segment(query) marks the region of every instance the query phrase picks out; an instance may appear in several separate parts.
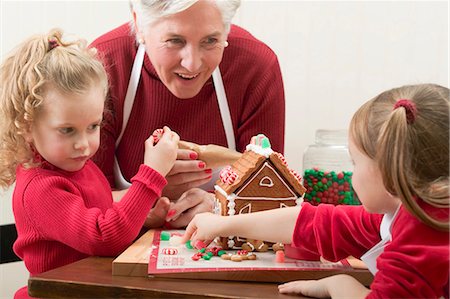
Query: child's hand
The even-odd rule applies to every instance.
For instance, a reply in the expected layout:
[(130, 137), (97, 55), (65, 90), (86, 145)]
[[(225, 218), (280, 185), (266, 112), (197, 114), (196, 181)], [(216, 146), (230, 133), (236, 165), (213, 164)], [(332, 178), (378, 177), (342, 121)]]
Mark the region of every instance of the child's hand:
[(177, 153), (179, 137), (175, 132), (171, 131), (168, 127), (164, 127), (164, 132), (160, 139), (156, 145), (154, 145), (154, 137), (150, 136), (145, 142), (144, 164), (149, 166), (160, 173), (161, 175), (166, 176), (173, 166), (177, 156)]
[(191, 239), (191, 244), (196, 244), (197, 241), (202, 241), (206, 244), (209, 244), (215, 237), (220, 236), (223, 231), (222, 229), (224, 224), (224, 217), (210, 213), (202, 213), (196, 215), (192, 220), (187, 227), (184, 235), (182, 238), (182, 242), (184, 243)]
[(328, 277), (318, 280), (313, 280), (293, 281), (278, 286), (280, 293), (287, 294), (301, 294), (309, 297), (324, 298), (365, 298), (370, 292), (370, 290), (366, 288), (354, 278), (345, 274), (341, 274)]

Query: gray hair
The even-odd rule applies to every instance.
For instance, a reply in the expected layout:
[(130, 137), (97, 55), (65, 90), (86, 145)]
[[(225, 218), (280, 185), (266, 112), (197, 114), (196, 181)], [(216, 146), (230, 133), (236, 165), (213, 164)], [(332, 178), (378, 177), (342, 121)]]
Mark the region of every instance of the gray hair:
[[(199, 1), (200, 0), (130, 0), (130, 9), (136, 13), (138, 21), (138, 26), (141, 28), (145, 28), (154, 22), (164, 17), (184, 11)], [(231, 22), (236, 12), (240, 5), (241, 0), (207, 0), (215, 3), (221, 13), (223, 22), (225, 27), (225, 34), (228, 35), (231, 26)], [(135, 32), (134, 23), (130, 22), (133, 32)]]

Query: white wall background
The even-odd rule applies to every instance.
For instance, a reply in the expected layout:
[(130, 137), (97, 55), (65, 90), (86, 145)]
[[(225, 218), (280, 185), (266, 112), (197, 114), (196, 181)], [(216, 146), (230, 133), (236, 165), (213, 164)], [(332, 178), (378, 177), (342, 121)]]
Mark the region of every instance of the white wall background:
[[(256, 37), (264, 41), (278, 54), (285, 83), (287, 120), (285, 153), (291, 167), (301, 171), (303, 150), (314, 141), (314, 133), (316, 129), (346, 128), (354, 111), (364, 102), (384, 90), (406, 84), (429, 82), (449, 86), (449, 1), (308, 1), (244, 0), (234, 22), (251, 31)], [(54, 27), (59, 27), (70, 33), (85, 37), (88, 41), (130, 19), (127, 1), (16, 1), (0, 0), (0, 59), (17, 44), (31, 34), (45, 32)], [(27, 282), (22, 264), (15, 267), (17, 276), (3, 275), (6, 265), (0, 268), (0, 298), (12, 297), (8, 291)], [(0, 193), (1, 224), (13, 222), (9, 195)]]

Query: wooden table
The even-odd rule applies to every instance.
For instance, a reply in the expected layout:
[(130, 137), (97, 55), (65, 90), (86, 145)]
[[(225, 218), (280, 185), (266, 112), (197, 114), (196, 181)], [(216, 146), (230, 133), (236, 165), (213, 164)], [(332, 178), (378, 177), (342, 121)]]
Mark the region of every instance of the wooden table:
[[(28, 282), (28, 289), (31, 296), (43, 298), (177, 298), (293, 298), (290, 296), (279, 294), (277, 287), (279, 283), (234, 281), (228, 280), (202, 280), (197, 276), (184, 278), (158, 277), (147, 277), (147, 271), (149, 256), (149, 251), (155, 231), (149, 230), (144, 234), (117, 258), (92, 257), (31, 277)], [(289, 281), (297, 279), (315, 279), (334, 274), (330, 272), (305, 271), (300, 273), (285, 273), (282, 271), (270, 274), (274, 277), (269, 281)], [(356, 269), (344, 272), (354, 277), (364, 284), (369, 286), (373, 277), (367, 270)]]
[(43, 298), (147, 298), (257, 298), (293, 298), (278, 293), (277, 284), (269, 283), (262, 283), (202, 280), (152, 278), (144, 277), (112, 276), (112, 258), (90, 257), (62, 267), (31, 277), (28, 282), (29, 291), (31, 296)]
[(259, 298), (293, 298), (290, 296), (279, 294), (276, 283), (249, 282), (204, 280), (159, 278), (120, 276), (112, 275), (112, 264), (113, 258), (95, 257), (90, 257), (62, 267), (31, 277), (28, 282), (29, 291), (31, 296), (43, 298)]

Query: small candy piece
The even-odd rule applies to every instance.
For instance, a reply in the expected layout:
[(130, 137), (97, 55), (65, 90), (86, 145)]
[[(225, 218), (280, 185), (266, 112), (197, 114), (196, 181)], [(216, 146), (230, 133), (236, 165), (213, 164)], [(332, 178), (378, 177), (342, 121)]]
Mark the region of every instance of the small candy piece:
[(205, 254), (205, 256), (204, 254), (202, 258), (205, 260), (210, 260), (212, 256), (207, 254)]
[(201, 253), (198, 253), (194, 254), (191, 258), (192, 260), (197, 261), (202, 258), (202, 254)]
[(206, 247), (206, 245), (203, 241), (199, 240), (197, 242), (196, 240), (195, 247), (197, 249), (201, 249)]
[(226, 255), (226, 251), (224, 250), (219, 250), (217, 254), (219, 257), (222, 257), (222, 255)]
[(214, 246), (215, 247), (210, 248), (209, 251), (212, 252), (214, 256), (218, 256), (218, 253), (222, 248)]
[(237, 253), (239, 255), (247, 255), (248, 253), (248, 251), (246, 250), (238, 250)]
[(165, 241), (169, 241), (171, 236), (169, 232), (165, 231), (162, 231), (160, 236), (160, 240)]
[(231, 254), (230, 254), (224, 253), (226, 254), (222, 254), (220, 257), (224, 260), (230, 260), (231, 258)]
[(186, 248), (191, 249), (193, 249), (193, 247), (190, 240), (189, 240), (185, 243), (186, 247)]
[(234, 183), (234, 182), (238, 177), (237, 173), (232, 170), (231, 166), (227, 166), (223, 168), (220, 173), (220, 178), (223, 183), (230, 185)]
[(280, 251), (282, 250), (276, 252), (275, 262), (276, 261), (278, 263), (284, 263), (285, 261), (285, 255), (284, 251)]
[(283, 250), (284, 250), (284, 245), (281, 243), (276, 243), (272, 245), (272, 250), (276, 252), (276, 251)]
[(234, 255), (231, 255), (231, 261), (237, 262), (241, 262), (243, 259), (241, 255), (237, 255), (238, 254)]
[(263, 242), (264, 241), (258, 240), (255, 243), (255, 247), (258, 252), (264, 252), (268, 251), (268, 245)]
[(246, 252), (251, 252), (255, 250), (255, 247), (248, 239), (247, 242), (242, 245), (242, 249), (248, 251)]
[(201, 248), (200, 250), (199, 248), (199, 253), (203, 253), (202, 254), (206, 252), (206, 248)]
[(161, 138), (164, 132), (163, 129), (159, 128), (161, 129), (156, 129), (152, 134), (152, 135), (154, 139), (154, 144), (157, 144)]
[(256, 260), (257, 258), (257, 256), (256, 255), (252, 253), (253, 254), (249, 254), (247, 257), (248, 260)]

